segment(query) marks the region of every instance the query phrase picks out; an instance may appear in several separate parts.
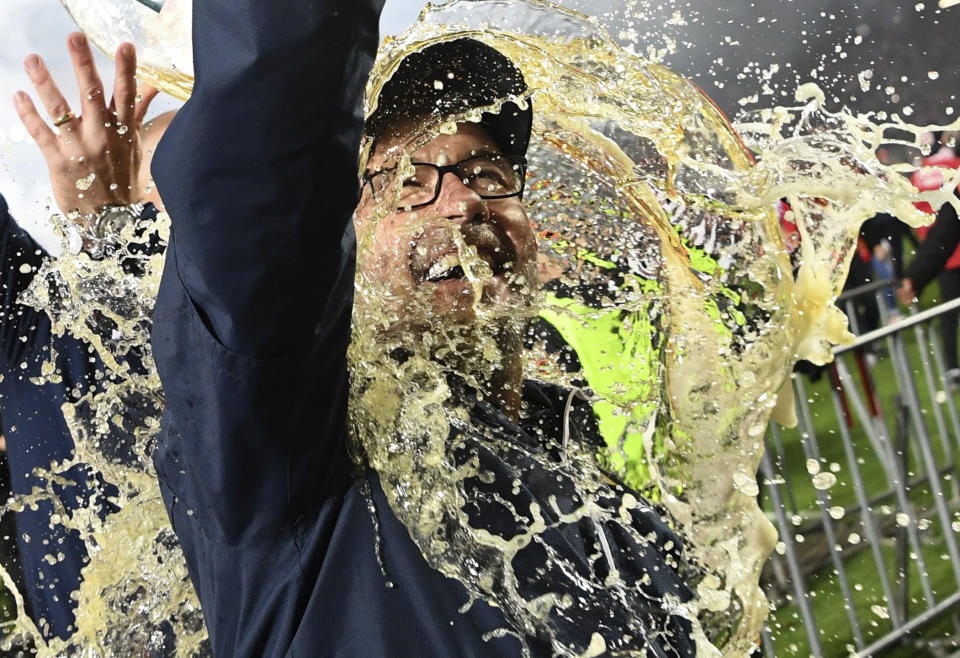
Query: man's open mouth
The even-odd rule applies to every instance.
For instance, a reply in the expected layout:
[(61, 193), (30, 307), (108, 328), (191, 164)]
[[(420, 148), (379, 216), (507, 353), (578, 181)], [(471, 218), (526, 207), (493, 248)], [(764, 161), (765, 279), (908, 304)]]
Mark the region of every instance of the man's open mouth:
[[(429, 266), (429, 268), (418, 277), (420, 281), (436, 283), (452, 280), (462, 280), (466, 278), (466, 271), (458, 252), (452, 252), (441, 256)], [(478, 251), (478, 260), (486, 264), (494, 276), (501, 274), (507, 269), (507, 264), (502, 262), (492, 254), (482, 251)], [(476, 273), (476, 266), (482, 264), (476, 261), (472, 269)]]
[(465, 278), (465, 272), (460, 262), (458, 254), (449, 254), (442, 257), (430, 267), (424, 279), (427, 281), (436, 283), (448, 280), (460, 280)]

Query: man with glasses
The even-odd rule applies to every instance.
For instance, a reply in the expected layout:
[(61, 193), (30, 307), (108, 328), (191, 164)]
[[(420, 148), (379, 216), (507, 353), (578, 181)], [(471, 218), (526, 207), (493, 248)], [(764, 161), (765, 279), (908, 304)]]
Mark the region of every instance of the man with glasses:
[[(522, 202), (532, 109), (520, 100), (527, 88), (519, 69), (500, 53), (472, 39), (440, 43), (407, 57), (377, 99), (377, 109), (363, 126), (355, 117), (375, 46), (380, 1), (294, 2), (209, 0), (194, 7), (196, 90), (161, 142), (152, 170), (172, 221), (172, 234), (155, 317), (153, 346), (167, 401), (163, 427), (154, 460), (172, 524), (180, 539), (217, 656), (454, 656), (580, 654), (606, 649), (655, 656), (693, 656), (691, 625), (680, 613), (691, 595), (678, 574), (680, 540), (647, 505), (618, 508), (650, 542), (642, 546), (587, 517), (577, 524), (556, 520), (545, 543), (557, 561), (524, 552), (513, 564), (528, 610), (507, 609), (496, 597), (476, 597), (468, 587), (472, 557), (463, 554), (457, 575), (437, 570), (412, 537), (422, 530), (394, 513), (378, 473), (351, 462), (347, 445), (348, 357), (354, 286), (354, 222), (360, 246), (356, 253), (358, 318), (379, 318), (379, 336), (437, 326), (469, 331), (479, 325), (477, 315), (532, 310), (538, 289), (536, 240)], [(465, 384), (460, 388), (471, 415), (453, 442), (464, 459), (478, 459), (500, 475), (464, 488), (463, 522), (516, 537), (518, 519), (498, 514), (483, 503), (516, 496), (522, 510), (568, 500), (575, 469), (563, 480), (537, 460), (550, 459), (569, 471), (537, 437), (559, 436), (568, 395), (522, 379), (519, 343), (506, 340), (497, 367), (475, 374), (489, 396), (481, 400)], [(358, 204), (353, 162), (362, 135), (370, 148)], [(507, 98), (500, 111), (450, 126), (444, 120)], [(505, 434), (513, 451), (489, 450), (478, 427)], [(535, 615), (544, 588), (563, 599), (541, 618)], [(612, 485), (595, 496), (597, 506), (622, 500)], [(575, 439), (589, 440), (589, 419), (571, 425)], [(402, 365), (405, 355), (391, 351), (384, 368)], [(558, 574), (561, 556), (576, 572)], [(457, 533), (456, 523), (437, 531)]]

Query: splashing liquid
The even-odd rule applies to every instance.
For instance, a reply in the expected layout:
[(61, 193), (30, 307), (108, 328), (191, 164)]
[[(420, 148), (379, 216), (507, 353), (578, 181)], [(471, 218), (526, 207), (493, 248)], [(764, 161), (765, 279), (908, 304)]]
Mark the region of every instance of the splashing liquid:
[[(53, 464), (39, 476), (51, 483), (64, 483), (65, 474), (76, 464), (86, 465), (91, 485), (96, 479), (116, 488), (107, 502), (100, 496), (68, 512), (51, 487), (8, 502), (6, 510), (16, 510), (40, 500), (51, 500), (56, 514), (52, 520), (80, 533), (89, 554), (80, 589), (71, 595), (76, 602), (75, 633), (69, 638), (46, 641), (25, 613), (22, 596), (16, 595), (17, 618), (4, 628), (4, 649), (31, 645), (40, 656), (202, 655), (206, 650), (202, 617), (178, 543), (168, 520), (150, 458), (163, 406), (161, 388), (150, 350), (150, 320), (163, 263), (162, 248), (170, 222), (163, 214), (156, 220), (127, 225), (119, 235), (87, 249), (104, 255), (97, 259), (71, 252), (64, 232), (64, 255), (44, 263), (20, 301), (48, 313), (54, 334), (69, 334), (90, 344), (103, 366), (97, 374), (98, 386), (73, 402), (66, 402), (62, 407), (76, 450), (72, 460)], [(37, 385), (53, 382), (59, 377), (53, 360), (42, 366)], [(10, 579), (4, 574), (5, 585), (10, 589)]]
[(137, 77), (182, 100), (189, 98), (193, 85), (193, 58), (191, 38), (192, 0), (99, 0), (95, 3), (84, 0), (60, 0), (78, 25), (102, 51), (112, 57), (121, 43), (127, 42), (136, 44), (138, 57)]
[[(821, 363), (830, 358), (830, 347), (850, 339), (844, 316), (832, 304), (846, 273), (861, 221), (885, 209), (913, 224), (927, 221), (910, 203), (917, 195), (903, 176), (879, 164), (873, 154), (893, 126), (875, 126), (864, 118), (826, 112), (814, 86), (798, 90), (798, 107), (760, 113), (743, 126), (759, 164), (718, 109), (691, 83), (656, 63), (627, 53), (587, 18), (543, 2), (505, 0), (480, 3), (465, 0), (427, 9), (410, 32), (383, 46), (368, 87), (368, 115), (381, 86), (407, 54), (439, 41), (468, 37), (484, 41), (518, 64), (531, 90), (526, 99), (536, 108), (525, 209), (539, 237), (540, 281), (523, 281), (530, 305), (498, 305), (484, 296), (485, 274), (478, 254), (458, 246), (472, 312), (469, 328), (434, 313), (436, 301), (417, 284), (400, 291), (370, 275), (384, 231), (360, 232), (353, 367), (353, 416), (358, 451), (382, 478), (389, 501), (433, 567), (464, 582), (473, 596), (497, 603), (520, 639), (547, 637), (553, 652), (575, 655), (592, 649), (564, 642), (565, 595), (575, 566), (560, 554), (549, 554), (543, 567), (553, 575), (536, 599), (522, 592), (521, 555), (571, 519), (616, 525), (619, 532), (637, 533), (614, 502), (634, 495), (610, 483), (613, 476), (662, 506), (686, 544), (680, 569), (697, 595), (670, 613), (688, 617), (700, 651), (744, 656), (755, 644), (768, 608), (757, 581), (777, 537), (754, 498), (756, 476), (767, 423), (773, 413), (792, 421), (792, 398), (784, 380), (798, 357)], [(539, 433), (541, 445), (565, 451), (559, 463), (530, 452), (519, 458), (511, 438), (479, 424), (471, 396), (497, 398), (489, 373), (507, 370), (518, 343), (503, 339), (506, 325), (521, 337), (525, 380), (587, 389), (601, 442), (564, 446), (566, 433)], [(571, 486), (572, 507), (550, 516), (513, 507), (511, 532), (498, 534), (468, 512), (493, 492), (477, 490), (476, 481), (515, 478), (514, 492), (545, 472)], [(621, 635), (656, 639), (615, 576), (599, 586), (581, 581), (581, 611), (598, 599), (626, 616), (617, 619)], [(773, 205), (788, 196), (803, 238), (796, 272), (784, 246)], [(450, 134), (481, 118), (478, 110), (439, 118), (431, 136)], [(396, 240), (413, 245), (437, 219), (424, 210)], [(485, 470), (487, 450), (515, 467), (509, 474)], [(625, 640), (621, 648), (604, 628), (605, 650), (636, 648)], [(386, 200), (379, 221), (393, 221), (394, 200)], [(935, 195), (948, 202), (954, 181)], [(407, 145), (404, 160), (428, 140)]]
[[(831, 346), (849, 339), (844, 317), (831, 303), (843, 283), (861, 221), (885, 210), (914, 225), (929, 221), (911, 202), (952, 203), (959, 173), (947, 172), (942, 189), (917, 194), (902, 175), (908, 168), (880, 166), (873, 153), (888, 143), (919, 146), (922, 128), (827, 110), (816, 87), (800, 88), (795, 107), (756, 111), (734, 128), (694, 85), (656, 63), (620, 49), (590, 18), (531, 0), (457, 0), (428, 10), (405, 36), (384, 43), (367, 94), (372, 99), (404, 55), (436, 42), (468, 35), (500, 50), (521, 67), (531, 92), (511, 101), (533, 103), (535, 119), (525, 206), (538, 240), (537, 276), (513, 271), (505, 297), (490, 294), (491, 263), (457, 227), (423, 210), (403, 227), (395, 252), (433, 230), (450, 245), (462, 277), (456, 317), (436, 312), (436, 299), (421, 286), (396, 287), (369, 267), (386, 249), (372, 237), (395, 208), (396, 193), (373, 211), (359, 239), (354, 341), (351, 347), (353, 449), (358, 461), (377, 471), (394, 512), (434, 568), (463, 582), (471, 596), (500, 606), (508, 625), (496, 633), (517, 636), (528, 651), (589, 656), (635, 650), (648, 640), (669, 648), (679, 632), (691, 633), (700, 654), (746, 655), (754, 645), (768, 607), (756, 583), (776, 535), (756, 505), (753, 484), (769, 416), (790, 422), (793, 402), (783, 382), (796, 358), (826, 362)], [(99, 261), (67, 256), (44, 266), (26, 300), (53, 316), (57, 328), (89, 341), (105, 366), (101, 389), (64, 408), (78, 449), (76, 458), (118, 486), (117, 512), (104, 518), (94, 509), (60, 520), (81, 530), (91, 557), (78, 598), (78, 631), (69, 641), (44, 644), (17, 599), (18, 616), (6, 638), (31, 640), (41, 655), (129, 655), (151, 652), (202, 653), (202, 621), (151, 473), (148, 457), (163, 400), (149, 350), (149, 313), (160, 270), (158, 257), (140, 258), (143, 276), (131, 281), (117, 252)], [(648, 577), (623, 569), (622, 543), (661, 555), (695, 595), (650, 593)], [(189, 40), (156, 40), (164, 26), (120, 38), (163, 42), (174, 54), (144, 71), (161, 87), (185, 97), (192, 84), (189, 64), (169, 64), (170, 57), (189, 55)], [(83, 27), (105, 45), (118, 22), (158, 20), (98, 9), (79, 12), (68, 2)], [(552, 543), (550, 534), (575, 525), (589, 541), (586, 573)], [(773, 204), (787, 197), (803, 240), (792, 261), (783, 245)], [(481, 118), (478, 111), (439, 119), (429, 136), (448, 135)], [(423, 140), (404, 146), (397, 165), (404, 169)], [(665, 518), (678, 534), (643, 532)], [(175, 3), (169, 0), (158, 18), (176, 22)], [(523, 399), (513, 415), (500, 409), (508, 399)], [(53, 464), (51, 480), (70, 464)], [(524, 390), (502, 385), (520, 379)]]

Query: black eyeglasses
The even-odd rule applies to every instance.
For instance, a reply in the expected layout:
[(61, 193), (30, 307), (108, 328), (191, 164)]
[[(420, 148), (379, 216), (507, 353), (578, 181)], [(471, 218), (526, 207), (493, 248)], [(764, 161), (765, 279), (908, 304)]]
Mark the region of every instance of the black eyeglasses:
[[(520, 196), (524, 190), (527, 161), (523, 156), (504, 154), (483, 154), (470, 157), (457, 163), (445, 166), (416, 162), (410, 163), (413, 169), (403, 180), (397, 201), (398, 209), (411, 210), (427, 206), (435, 202), (442, 188), (443, 180), (447, 173), (454, 173), (464, 185), (484, 199), (499, 199)], [(395, 183), (400, 167), (392, 167), (381, 171), (364, 173), (362, 183), (369, 186), (374, 199), (379, 201), (385, 198), (387, 190)]]

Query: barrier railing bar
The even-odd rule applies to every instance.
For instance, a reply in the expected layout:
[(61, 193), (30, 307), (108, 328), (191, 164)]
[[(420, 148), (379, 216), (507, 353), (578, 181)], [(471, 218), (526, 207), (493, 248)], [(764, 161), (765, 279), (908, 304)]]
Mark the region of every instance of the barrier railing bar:
[[(960, 497), (957, 474), (960, 455), (960, 407), (953, 396), (956, 388), (948, 379), (942, 351), (933, 327), (925, 326), (932, 320), (960, 309), (959, 298), (857, 337), (851, 344), (833, 349), (836, 357), (885, 339), (900, 393), (895, 399), (898, 445), (893, 444), (889, 403), (876, 396), (866, 401), (862, 395), (871, 395), (875, 364), (858, 357), (857, 365), (867, 393), (862, 391), (847, 363), (838, 357), (831, 387), (832, 403), (857, 502), (844, 510), (845, 517), (859, 510), (865, 542), (848, 546), (836, 541), (837, 526), (829, 512), (833, 499), (830, 491), (815, 488), (817, 510), (798, 508), (786, 467), (783, 474), (775, 469), (774, 457), (782, 466), (787, 454), (778, 429), (771, 425), (773, 449), (764, 455), (761, 464), (785, 550), (779, 568), (779, 592), (792, 589), (812, 655), (824, 655), (810, 599), (815, 595), (808, 587), (795, 534), (819, 527), (828, 546), (830, 563), (847, 609), (851, 644), (857, 658), (874, 655), (960, 604), (960, 551), (950, 511)], [(854, 605), (846, 566), (852, 555), (868, 548), (868, 543), (877, 570), (891, 627), (881, 638), (864, 647), (863, 630)], [(920, 526), (937, 517), (958, 589), (938, 603), (927, 568)], [(889, 490), (872, 495), (866, 489), (848, 415), (857, 420), (870, 442), (873, 459), (879, 461), (890, 481)], [(821, 460), (811, 409), (802, 378), (794, 374), (801, 444), (807, 459)], [(853, 299), (872, 292), (883, 320), (889, 320), (882, 291), (897, 282), (885, 279), (846, 292), (835, 301), (848, 307), (851, 327), (856, 329)], [(906, 514), (910, 523), (894, 527), (890, 518), (879, 519), (872, 507), (893, 497), (895, 511)], [(908, 612), (909, 587), (918, 573), (926, 605)], [(926, 420), (931, 410), (921, 408), (920, 387), (930, 393), (933, 422)], [(765, 655), (774, 656), (774, 645), (767, 628), (761, 642)], [(805, 568), (811, 572), (825, 567), (823, 552), (819, 552)], [(911, 328), (919, 349), (920, 365), (912, 345), (907, 349), (906, 330)], [(887, 559), (880, 542), (894, 540), (897, 554)], [(899, 592), (894, 598), (891, 569), (896, 572)], [(789, 518), (784, 498), (789, 497), (794, 515)], [(921, 500), (910, 492), (919, 487), (924, 491)], [(802, 515), (812, 520), (795, 529)], [(791, 583), (782, 582), (784, 564)], [(940, 448), (932, 435), (931, 429), (939, 434)]]
[(847, 345), (837, 346), (833, 350), (835, 356), (867, 345), (875, 341), (895, 334), (905, 329), (938, 317), (946, 313), (960, 308), (960, 297), (927, 310), (917, 313), (890, 325), (862, 334), (851, 343)]
[[(854, 335), (861, 335), (859, 324), (858, 314), (856, 313), (855, 298), (850, 298), (844, 300), (844, 309), (847, 317), (850, 330)], [(837, 302), (838, 306), (840, 302), (838, 298)]]
[(865, 294), (882, 290), (888, 287), (897, 287), (898, 281), (891, 279), (886, 279), (869, 283), (844, 291), (837, 297), (837, 302), (845, 302), (848, 300)]
[[(920, 352), (920, 360), (935, 421), (940, 438), (945, 459), (949, 465), (954, 463), (954, 453), (941, 406), (937, 402), (937, 388), (934, 381), (931, 365), (925, 351), (921, 347)], [(928, 343), (923, 325), (918, 325), (913, 328), (918, 346), (922, 346)], [(953, 497), (957, 496), (956, 481), (952, 479), (952, 487)]]
[[(881, 503), (885, 500), (895, 496), (896, 492), (892, 488), (888, 490), (872, 496), (868, 499), (868, 503), (872, 508)], [(816, 531), (819, 527), (819, 521), (815, 519), (798, 527), (798, 532), (807, 533)], [(907, 482), (905, 489), (908, 491), (926, 482), (926, 476), (917, 476)], [(861, 508), (859, 503), (855, 503), (848, 507), (844, 507), (845, 516), (852, 513), (859, 513)], [(938, 475), (941, 478), (948, 474), (955, 473), (955, 467), (952, 466), (940, 467)]]
[[(916, 429), (915, 440), (919, 447), (924, 464), (925, 473), (929, 476), (929, 484), (935, 506), (943, 531), (946, 547), (951, 560), (958, 586), (960, 586), (960, 555), (954, 534), (951, 530), (951, 520), (939, 479), (936, 475), (939, 471), (932, 449), (924, 420), (920, 412), (921, 407), (916, 388), (912, 380), (908, 376), (905, 380), (902, 391), (907, 397), (911, 416)], [(907, 363), (903, 340), (895, 339), (896, 347), (895, 353), (903, 365)]]
[(837, 358), (835, 362), (837, 373), (843, 385), (847, 397), (850, 401), (872, 447), (880, 460), (891, 486), (896, 478), (895, 461), (896, 457), (891, 449), (891, 442), (885, 426), (879, 428), (875, 427), (863, 402), (856, 393), (857, 389), (849, 370), (842, 358)]
[[(931, 330), (929, 343), (934, 357), (934, 361), (937, 368), (941, 384), (945, 393), (945, 403), (950, 417), (953, 430), (953, 437), (957, 444), (960, 449), (960, 414), (957, 409), (953, 394), (953, 384), (948, 381), (946, 374), (947, 370), (945, 362), (943, 358), (942, 347), (936, 333)], [(954, 479), (953, 492), (954, 497), (960, 495), (960, 491), (958, 491), (958, 483)]]
[(848, 427), (843, 418), (843, 411), (838, 392), (835, 387), (831, 387), (831, 395), (843, 445), (850, 472), (854, 482), (855, 493), (861, 505), (861, 514), (864, 530), (867, 534), (880, 581), (886, 600), (892, 626), (896, 628), (902, 625), (903, 621), (900, 617), (895, 601), (880, 544), (880, 534), (876, 525), (876, 521), (866, 499), (866, 491)]
[(877, 305), (880, 319), (882, 325), (889, 324), (891, 318), (884, 296), (884, 292), (878, 289), (875, 293), (875, 301)]
[(765, 451), (761, 463), (761, 470), (764, 478), (768, 483), (768, 491), (770, 495), (774, 512), (780, 531), (780, 539), (784, 544), (786, 548), (784, 555), (794, 590), (795, 601), (800, 610), (811, 653), (816, 656), (822, 656), (823, 652), (819, 636), (819, 632), (809, 599), (807, 590), (796, 552), (796, 546), (792, 534), (787, 530), (790, 526), (786, 516), (786, 511), (779, 490), (779, 486), (775, 482), (775, 472), (769, 453)]
[[(898, 508), (909, 516), (910, 521), (906, 529), (909, 542), (916, 555), (917, 569), (920, 575), (924, 594), (928, 606), (934, 606), (935, 600), (922, 551), (922, 546), (917, 531), (917, 516), (907, 493), (904, 488), (905, 475), (897, 465), (895, 455), (891, 454), (890, 470), (888, 474), (893, 494), (897, 501)], [(862, 425), (869, 427), (869, 417), (862, 402), (856, 394), (856, 390), (851, 376), (842, 359), (838, 359), (837, 366), (838, 374), (853, 403), (854, 409)], [(892, 445), (889, 437), (881, 436), (887, 447)], [(868, 505), (872, 504), (868, 498)]]
[[(829, 491), (815, 488), (816, 496), (827, 541), (831, 560), (840, 583), (841, 591), (847, 604), (845, 607), (854, 635), (855, 644), (857, 648), (862, 648), (864, 642), (862, 633), (853, 602), (852, 594), (842, 560), (842, 555), (839, 551), (839, 547), (831, 518), (829, 514), (830, 503), (832, 499)], [(819, 463), (820, 459), (820, 453), (815, 437), (808, 434), (801, 437), (801, 441), (806, 459), (812, 459)]]
[[(778, 458), (784, 464), (786, 460), (786, 455), (778, 426), (775, 422), (770, 424), (771, 433)], [(786, 490), (788, 498), (790, 502), (792, 513), (796, 514), (798, 510), (797, 504), (793, 493), (793, 489), (789, 474), (788, 469), (784, 468), (780, 474), (786, 485)]]
[(855, 654), (850, 658), (872, 658), (880, 651), (900, 641), (903, 637), (935, 619), (960, 603), (960, 592), (956, 592), (942, 601), (932, 608), (922, 613), (896, 630), (889, 633)]
[(776, 657), (775, 651), (768, 627), (765, 624), (761, 631), (761, 646), (763, 655), (772, 658)]

